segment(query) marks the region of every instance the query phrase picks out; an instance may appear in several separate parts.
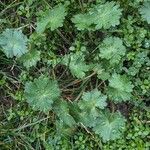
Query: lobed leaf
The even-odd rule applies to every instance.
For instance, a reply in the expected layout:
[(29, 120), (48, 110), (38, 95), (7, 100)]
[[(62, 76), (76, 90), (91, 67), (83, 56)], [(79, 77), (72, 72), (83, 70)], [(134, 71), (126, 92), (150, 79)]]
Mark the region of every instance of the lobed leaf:
[(21, 62), (23, 62), (23, 65), (27, 68), (29, 68), (33, 66), (36, 66), (37, 62), (40, 61), (40, 53), (41, 55), (40, 51), (32, 50), (22, 56), (20, 59)]
[(65, 18), (66, 14), (67, 15), (65, 6), (61, 4), (56, 6), (53, 9), (45, 11), (43, 16), (38, 18), (36, 30), (38, 33), (42, 33), (46, 30), (44, 29), (50, 28), (51, 30), (52, 31), (58, 28), (58, 27), (62, 27), (63, 26), (63, 22)]
[(99, 55), (100, 57), (111, 61), (109, 62), (112, 64), (118, 64), (122, 57), (123, 56), (125, 55), (126, 49), (121, 39), (117, 37), (109, 37), (105, 38), (103, 42), (101, 42), (103, 43), (99, 45), (100, 54)]
[(85, 125), (89, 127), (95, 126), (94, 125), (96, 120), (96, 117), (100, 116), (99, 115), (99, 110), (97, 109), (104, 109), (107, 105), (106, 101), (107, 97), (108, 96), (103, 95), (101, 92), (96, 89), (93, 90), (88, 92), (84, 92), (83, 95), (81, 99), (78, 103), (78, 107), (80, 108), (81, 112), (79, 115), (80, 119), (80, 123), (81, 122)]
[(58, 100), (56, 104), (55, 102), (55, 106), (54, 110), (56, 114), (63, 123), (71, 127), (75, 125), (76, 123), (74, 119), (70, 114), (70, 112), (68, 104), (65, 100)]
[(100, 4), (96, 5), (92, 8), (87, 13), (83, 14), (79, 14), (75, 15), (72, 19), (73, 24), (74, 23), (78, 30), (86, 30), (84, 29), (93, 30), (98, 30), (103, 28), (105, 29), (109, 29), (111, 27), (116, 27), (114, 26), (119, 25), (120, 21), (119, 22), (122, 13), (121, 12), (121, 8), (120, 10), (119, 5), (114, 2), (107, 2), (104, 4)]
[(96, 110), (97, 108), (102, 109), (104, 109), (107, 105), (106, 101), (107, 97), (108, 96), (103, 95), (101, 92), (96, 89), (93, 90), (88, 92), (84, 92), (81, 100), (80, 100), (78, 104), (80, 109), (82, 110), (86, 110), (93, 114), (94, 117), (96, 115), (94, 115), (95, 113), (94, 112), (98, 111)]
[(116, 74), (113, 74), (111, 78), (109, 80), (109, 87), (107, 92), (109, 96), (109, 98), (115, 102), (120, 102), (130, 100), (132, 95), (131, 93), (133, 89), (133, 85), (132, 84), (129, 80), (126, 75), (122, 75), (118, 74), (114, 73)]
[(120, 137), (122, 133), (125, 128), (125, 119), (119, 112), (113, 113), (109, 113), (111, 112), (107, 111), (103, 113), (101, 113), (101, 115), (97, 118), (96, 123), (93, 129), (94, 132), (95, 130), (95, 133), (100, 135), (104, 141), (114, 140)]
[(102, 4), (97, 5), (92, 9), (90, 10), (90, 14), (95, 14), (94, 17), (93, 22), (94, 20), (93, 24), (95, 24), (95, 29), (97, 30), (102, 28), (107, 29), (109, 29), (111, 27), (116, 27), (114, 26), (119, 25), (120, 21), (119, 22), (122, 13), (121, 12), (121, 8), (120, 10), (119, 5), (114, 2), (105, 2), (107, 3), (100, 5)]
[(46, 113), (52, 109), (52, 104), (58, 99), (60, 95), (60, 91), (56, 81), (52, 80), (51, 81), (48, 77), (40, 76), (40, 77), (36, 79), (35, 78), (33, 82), (27, 82), (25, 85), (25, 91), (24, 89), (25, 96), (27, 100), (27, 101), (31, 107), (35, 110), (37, 110), (42, 111)]
[(86, 64), (84, 56), (82, 53), (75, 53), (77, 54), (72, 54), (64, 56), (64, 58), (62, 62), (62, 64), (66, 65), (67, 66), (68, 66), (73, 76), (78, 77), (76, 78), (81, 78), (81, 79), (85, 77), (86, 72), (89, 70), (89, 66)]
[(150, 23), (150, 1), (146, 2), (144, 2), (143, 6), (139, 9), (140, 15), (141, 13), (142, 18), (148, 22), (149, 25)]
[(7, 29), (1, 34), (0, 35), (0, 47), (2, 47), (2, 49), (5, 54), (8, 58), (12, 58), (14, 56), (19, 57), (28, 52), (27, 45), (27, 41), (28, 41), (27, 37), (23, 34), (21, 30), (15, 29)]

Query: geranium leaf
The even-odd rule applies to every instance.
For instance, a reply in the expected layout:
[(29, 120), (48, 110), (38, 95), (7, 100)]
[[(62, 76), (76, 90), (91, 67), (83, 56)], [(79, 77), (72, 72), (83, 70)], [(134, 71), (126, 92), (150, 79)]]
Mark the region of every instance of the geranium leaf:
[(40, 33), (44, 32), (46, 28), (50, 28), (51, 30), (52, 31), (58, 28), (58, 27), (62, 27), (63, 26), (63, 22), (65, 18), (66, 14), (67, 15), (65, 6), (61, 4), (54, 7), (55, 8), (45, 11), (44, 14), (40, 17), (38, 18), (36, 30), (39, 34)]
[(93, 129), (95, 132), (95, 133), (100, 135), (104, 141), (114, 140), (120, 137), (122, 133), (125, 128), (125, 119), (119, 112), (113, 113), (109, 113), (111, 112), (107, 111), (103, 113), (101, 113), (101, 115), (97, 118), (96, 123)]
[(63, 123), (71, 127), (76, 124), (76, 123), (73, 117), (70, 115), (68, 103), (64, 100), (57, 100), (57, 104), (56, 102), (55, 105), (54, 110), (56, 114)]
[(85, 59), (83, 54), (81, 53), (75, 53), (77, 54), (72, 54), (64, 56), (64, 58), (62, 62), (62, 64), (67, 65), (65, 66), (69, 66), (70, 72), (71, 70), (72, 75), (78, 78), (82, 78), (85, 77), (85, 73), (89, 70), (89, 66), (85, 63)]
[(90, 29), (94, 30), (103, 29), (101, 28), (108, 29), (111, 27), (116, 27), (114, 26), (119, 25), (120, 21), (119, 22), (122, 12), (121, 14), (121, 9), (119, 9), (119, 5), (118, 5), (114, 2), (107, 2), (104, 4), (100, 4), (96, 5), (92, 8), (87, 13), (83, 14), (79, 14), (75, 15), (72, 19), (72, 21), (78, 29), (78, 30), (82, 30), (86, 29), (90, 30)]
[(107, 105), (106, 101), (107, 97), (108, 96), (103, 95), (101, 92), (96, 89), (93, 90), (88, 92), (84, 92), (82, 98), (79, 102), (78, 105), (79, 103), (79, 108), (83, 110), (83, 109), (88, 110), (90, 110), (92, 112), (96, 111), (96, 108), (104, 109)]
[(52, 109), (52, 105), (54, 101), (58, 99), (60, 95), (60, 91), (56, 81), (52, 80), (51, 81), (48, 77), (40, 76), (40, 77), (36, 79), (35, 78), (33, 82), (27, 82), (25, 85), (25, 96), (30, 106), (35, 110), (44, 111), (42, 112), (47, 112)]
[(85, 125), (89, 127), (91, 127), (95, 124), (96, 118), (97, 117), (99, 116), (99, 110), (97, 109), (104, 109), (107, 105), (106, 101), (107, 97), (108, 96), (103, 95), (101, 92), (96, 89), (93, 90), (88, 92), (84, 92), (83, 95), (81, 99), (78, 103), (79, 109), (80, 107), (81, 113), (79, 115), (80, 119), (80, 123), (81, 122)]
[(149, 25), (150, 23), (150, 1), (146, 2), (145, 1), (143, 5), (139, 10), (141, 15), (143, 19), (147, 21)]
[(21, 62), (23, 62), (23, 65), (27, 68), (29, 68), (33, 66), (36, 66), (37, 62), (40, 61), (40, 51), (32, 50), (22, 56), (20, 59)]
[(92, 9), (90, 10), (90, 14), (95, 14), (94, 17), (94, 22), (92, 22), (96, 25), (95, 27), (97, 30), (102, 28), (107, 29), (109, 29), (111, 27), (116, 27), (114, 26), (119, 25), (120, 21), (119, 22), (122, 13), (121, 12), (121, 8), (120, 10), (119, 5), (114, 2), (106, 2), (105, 4), (101, 4), (97, 5)]
[(126, 75), (122, 75), (118, 74), (114, 73), (116, 74), (113, 74), (111, 78), (109, 80), (109, 87), (107, 92), (109, 96), (110, 99), (116, 102), (126, 101), (131, 99), (132, 94), (131, 93), (133, 89), (133, 85), (132, 84), (129, 80)]
[(100, 54), (98, 55), (102, 58), (104, 58), (111, 61), (109, 62), (112, 64), (118, 64), (121, 58), (121, 57), (125, 55), (126, 49), (121, 39), (117, 37), (107, 37), (109, 38), (105, 38), (103, 42), (101, 42), (103, 43), (99, 45)]
[(28, 41), (27, 37), (23, 34), (21, 30), (15, 29), (7, 29), (1, 34), (0, 35), (0, 46), (1, 46), (3, 51), (8, 58), (12, 58), (14, 56), (19, 57), (28, 52), (27, 47), (27, 41)]

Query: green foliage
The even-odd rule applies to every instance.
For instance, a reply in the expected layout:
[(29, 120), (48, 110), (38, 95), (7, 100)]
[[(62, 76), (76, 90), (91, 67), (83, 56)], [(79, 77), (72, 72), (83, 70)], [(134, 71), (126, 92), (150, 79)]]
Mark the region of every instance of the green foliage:
[(93, 28), (91, 26), (93, 22), (92, 19), (91, 15), (89, 14), (77, 14), (79, 15), (75, 15), (72, 19), (73, 24), (74, 23), (78, 30), (85, 30), (86, 29), (90, 30)]
[(70, 71), (71, 71), (72, 75), (78, 78), (83, 78), (85, 77), (85, 73), (89, 70), (89, 68), (85, 61), (85, 58), (83, 54), (79, 52), (79, 53), (72, 54), (64, 56), (63, 61), (62, 59), (62, 64), (63, 64), (69, 67)]
[(129, 120), (130, 124), (129, 122), (125, 130), (124, 137), (113, 142), (109, 142), (103, 145), (103, 149), (132, 149), (130, 150), (138, 149), (148, 150), (150, 145), (148, 137), (148, 135), (150, 132), (149, 127), (147, 123), (142, 121), (143, 120), (150, 117), (150, 113), (148, 112), (136, 110), (134, 107), (134, 109), (130, 115)]
[(40, 78), (34, 79), (34, 81), (32, 82), (27, 82), (25, 85), (25, 96), (27, 100), (27, 101), (34, 110), (39, 110), (45, 112), (47, 112), (52, 109), (52, 105), (54, 101), (58, 99), (60, 95), (60, 91), (58, 87), (57, 82), (46, 77), (42, 76), (38, 77)]
[(139, 9), (141, 15), (144, 20), (146, 20), (150, 25), (150, 1), (148, 2), (144, 2), (143, 6)]
[(101, 92), (96, 89), (90, 92), (83, 93), (82, 99), (79, 101), (78, 105), (81, 111), (79, 115), (80, 117), (80, 122), (89, 127), (93, 127), (93, 131), (97, 134), (98, 134), (102, 137), (104, 141), (113, 140), (120, 137), (120, 136), (122, 132), (125, 127), (125, 120), (123, 116), (118, 112), (119, 113), (111, 113), (108, 111), (101, 112), (100, 109), (104, 109), (106, 106), (107, 105), (106, 100), (107, 97), (105, 95), (101, 94)]
[[(79, 121), (83, 126), (92, 128), (95, 124), (96, 120), (96, 119), (93, 115), (93, 114), (88, 113), (85, 109), (85, 111), (82, 110), (79, 114)], [(98, 115), (98, 112), (97, 113)]]
[(80, 109), (84, 111), (86, 111), (90, 114), (94, 116), (92, 117), (96, 117), (98, 116), (97, 112), (97, 108), (102, 109), (104, 109), (107, 105), (106, 100), (107, 96), (103, 95), (101, 92), (96, 89), (92, 90), (93, 91), (83, 93), (82, 99), (80, 100), (78, 104)]
[(144, 52), (140, 52), (135, 55), (133, 59), (134, 60), (132, 65), (128, 68), (127, 73), (132, 76), (134, 76), (138, 74), (140, 70), (140, 68), (144, 65), (148, 67), (149, 66), (148, 62), (149, 64), (148, 51), (142, 51)]
[(121, 16), (121, 10), (118, 5), (114, 2), (107, 2), (104, 4), (100, 4), (96, 5), (92, 8), (90, 9), (88, 13), (84, 14), (80, 14), (76, 15), (72, 18), (73, 23), (75, 23), (75, 25), (78, 29), (79, 30), (89, 29), (98, 30), (103, 28), (105, 29), (109, 29), (110, 27), (114, 27), (120, 23), (119, 20)]
[(40, 59), (40, 54), (41, 52), (40, 51), (32, 50), (22, 56), (20, 59), (21, 62), (23, 62), (23, 65), (27, 68), (29, 68), (33, 66), (35, 67), (38, 61), (40, 61), (41, 57)]
[(69, 137), (70, 136), (73, 134), (75, 129), (73, 125), (73, 127), (71, 127), (66, 124), (64, 124), (63, 120), (58, 120), (60, 121), (57, 120), (55, 124), (56, 124), (56, 130), (58, 135), (61, 136)]
[(62, 122), (67, 125), (71, 127), (75, 125), (75, 121), (73, 117), (69, 114), (69, 107), (67, 102), (63, 100), (59, 100), (55, 103), (55, 107), (54, 110), (57, 115)]
[(99, 110), (97, 109), (104, 109), (107, 105), (106, 100), (107, 96), (103, 95), (101, 92), (96, 89), (92, 90), (93, 91), (83, 93), (81, 100), (78, 102), (78, 106), (80, 110), (79, 117), (79, 121), (85, 125), (85, 126), (92, 127), (94, 126), (96, 119), (99, 115)]
[(116, 74), (113, 74), (111, 78), (109, 80), (109, 87), (107, 92), (111, 100), (115, 102), (118, 102), (130, 100), (132, 95), (131, 93), (133, 89), (133, 84), (132, 86), (131, 80), (130, 82), (126, 75), (122, 75), (118, 74), (114, 73)]
[(46, 30), (44, 29), (50, 28), (51, 30), (52, 31), (58, 28), (58, 27), (62, 27), (63, 26), (63, 22), (65, 18), (66, 14), (67, 15), (65, 6), (60, 4), (60, 5), (55, 6), (53, 9), (47, 10), (44, 12), (43, 13), (41, 17), (38, 17), (37, 21), (37, 25), (36, 30), (38, 33), (42, 33)]
[(0, 46), (1, 46), (3, 51), (8, 58), (10, 57), (11, 58), (14, 56), (19, 57), (26, 53), (27, 53), (28, 49), (27, 51), (27, 43), (28, 39), (27, 39), (26, 35), (23, 34), (21, 30), (15, 29), (7, 29), (1, 34), (0, 35)]
[(60, 135), (56, 134), (53, 134), (55, 135), (49, 135), (49, 136), (47, 140), (44, 144), (45, 149), (48, 150), (53, 150), (55, 147), (56, 150), (60, 150), (61, 149), (62, 150), (71, 149), (71, 145), (69, 144), (68, 139), (64, 138), (63, 139)]
[[(125, 0), (121, 1), (117, 0), (111, 1), (101, 0), (91, 1), (60, 0), (48, 1), (23, 0), (11, 2), (9, 1), (1, 1), (0, 26), (0, 83), (0, 141), (0, 147), (5, 150), (10, 149), (35, 149), (39, 150), (44, 149), (60, 149), (65, 150), (72, 149), (77, 150), (94, 149), (98, 150), (103, 149), (123, 149), (136, 150), (149, 149), (149, 133), (148, 122), (149, 118), (150, 76), (150, 62), (149, 53), (150, 43), (149, 20), (149, 0)], [(140, 113), (143, 113), (141, 118)]]
[(126, 49), (121, 39), (117, 37), (107, 37), (109, 38), (105, 38), (104, 40), (99, 46), (100, 54), (98, 55), (102, 58), (109, 60), (111, 64), (118, 64), (121, 58), (125, 55)]
[(96, 134), (98, 134), (102, 137), (104, 141), (113, 140), (119, 138), (121, 134), (125, 128), (125, 120), (123, 116), (119, 113), (115, 112), (117, 113), (111, 113), (107, 111), (105, 112), (99, 116), (93, 129), (94, 130)]

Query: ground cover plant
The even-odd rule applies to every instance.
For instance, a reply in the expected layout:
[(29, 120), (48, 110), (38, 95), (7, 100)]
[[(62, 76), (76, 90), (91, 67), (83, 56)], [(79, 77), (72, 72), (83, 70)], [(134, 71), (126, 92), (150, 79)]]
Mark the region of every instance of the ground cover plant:
[(6, 1), (4, 0), (0, 2), (0, 104), (0, 149), (9, 150), (15, 149), (18, 150), (54, 150), (60, 149), (68, 150), (73, 149), (77, 150), (88, 149), (118, 149), (122, 150), (127, 149), (148, 150), (150, 146), (149, 142), (150, 138), (149, 118), (150, 84), (150, 1), (148, 0), (89, 0), (44, 0), (40, 1), (34, 0), (14, 0)]

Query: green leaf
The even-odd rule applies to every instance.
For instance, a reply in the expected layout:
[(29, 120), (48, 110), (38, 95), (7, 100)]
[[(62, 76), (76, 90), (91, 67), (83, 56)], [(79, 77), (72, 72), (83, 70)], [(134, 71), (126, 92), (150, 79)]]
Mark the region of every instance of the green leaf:
[(85, 77), (86, 73), (89, 69), (89, 66), (85, 63), (85, 59), (83, 54), (81, 53), (75, 53), (77, 54), (72, 54), (64, 56), (64, 58), (62, 62), (62, 64), (66, 65), (67, 66), (68, 66), (73, 76), (78, 77), (76, 78), (81, 78), (81, 79)]
[(107, 29), (109, 29), (111, 27), (116, 27), (114, 26), (119, 25), (120, 21), (119, 20), (121, 16), (122, 12), (121, 14), (121, 9), (119, 9), (119, 5), (118, 5), (114, 2), (106, 2), (105, 4), (101, 5), (102, 4), (97, 5), (92, 9), (90, 10), (90, 14), (95, 14), (94, 17), (94, 22), (92, 22), (96, 25), (95, 27), (97, 30), (102, 28)]
[(125, 119), (119, 112), (113, 113), (109, 113), (111, 112), (107, 111), (103, 113), (97, 118), (97, 119), (96, 123), (93, 129), (94, 132), (95, 130), (95, 133), (100, 135), (104, 141), (114, 140), (120, 137), (122, 133), (125, 128)]
[(102, 73), (97, 75), (98, 78), (104, 81), (109, 79), (110, 77), (110, 76), (109, 72), (107, 72), (103, 71)]
[(28, 41), (27, 37), (23, 34), (21, 30), (13, 29), (7, 29), (1, 34), (0, 35), (0, 47), (2, 47), (2, 49), (5, 54), (8, 58), (12, 58), (14, 56), (19, 57), (26, 53), (27, 53), (28, 49), (27, 51), (27, 41)]
[(38, 33), (42, 33), (46, 30), (44, 29), (50, 28), (51, 30), (52, 31), (58, 28), (58, 27), (62, 27), (63, 26), (63, 22), (65, 18), (66, 14), (67, 15), (65, 6), (60, 4), (60, 5), (55, 6), (53, 9), (45, 11), (43, 15), (42, 16), (38, 18), (36, 30)]
[(85, 126), (90, 127), (94, 126), (96, 120), (96, 117), (100, 116), (99, 115), (99, 110), (97, 109), (104, 109), (107, 105), (106, 101), (107, 97), (108, 96), (103, 95), (101, 92), (96, 89), (93, 90), (88, 92), (84, 92), (82, 98), (78, 103), (78, 107), (79, 107), (81, 111), (79, 115), (80, 121), (81, 122), (85, 125)]
[(104, 109), (107, 105), (106, 101), (107, 97), (108, 96), (103, 95), (101, 92), (96, 89), (93, 90), (88, 92), (84, 92), (82, 98), (79, 102), (78, 104), (80, 109), (82, 110), (86, 110), (93, 114), (93, 116), (95, 116), (94, 114), (98, 111), (96, 110), (97, 108)]
[(141, 15), (143, 19), (147, 21), (149, 25), (150, 23), (150, 1), (148, 2), (144, 2), (143, 6), (139, 9)]
[(93, 23), (92, 18), (90, 14), (80, 14), (76, 15), (71, 19), (73, 23), (74, 23), (78, 30), (86, 30), (84, 29), (92, 30), (93, 29), (92, 26)]
[(73, 117), (71, 116), (69, 110), (70, 112), (68, 104), (65, 100), (58, 100), (56, 104), (55, 102), (55, 105), (54, 110), (56, 114), (63, 123), (71, 127), (73, 127), (76, 123)]
[(122, 75), (118, 74), (114, 73), (116, 74), (113, 74), (111, 78), (109, 80), (109, 87), (107, 92), (109, 96), (109, 98), (115, 102), (120, 102), (130, 100), (132, 95), (131, 93), (133, 89), (133, 85), (132, 84), (129, 80), (126, 75)]
[[(98, 80), (99, 79), (100, 79), (104, 81), (110, 78), (110, 73), (106, 71), (108, 70), (104, 69), (105, 67), (104, 68), (103, 63), (96, 63), (98, 64), (93, 64), (92, 70), (97, 73)], [(107, 66), (108, 66), (108, 65), (107, 64)]]
[(126, 49), (121, 39), (117, 37), (107, 37), (109, 38), (105, 38), (103, 42), (101, 42), (103, 43), (99, 45), (100, 54), (99, 55), (100, 57), (111, 61), (109, 62), (112, 64), (118, 64), (120, 60), (122, 57), (123, 56), (125, 55)]
[(42, 76), (41, 76), (38, 78), (33, 80), (35, 81), (31, 82), (27, 82), (25, 85), (25, 96), (30, 106), (32, 106), (33, 109), (36, 110), (42, 111), (46, 113), (50, 110), (52, 109), (52, 105), (54, 101), (55, 101), (59, 98), (60, 94), (60, 91), (56, 81), (52, 80), (49, 79), (49, 78)]
[(40, 61), (40, 51), (32, 50), (22, 56), (20, 59), (21, 62), (23, 62), (23, 65), (27, 68), (29, 68), (33, 66), (36, 66), (37, 62)]
[(121, 9), (119, 9), (119, 5), (118, 5), (114, 2), (107, 2), (104, 4), (100, 4), (96, 5), (92, 8), (90, 9), (88, 13), (84, 14), (79, 14), (75, 15), (72, 19), (72, 21), (78, 29), (79, 30), (84, 30), (86, 29), (91, 30), (89, 29), (98, 30), (103, 28), (105, 29), (109, 29), (111, 27), (116, 27), (114, 26), (119, 25), (120, 21), (119, 22), (122, 12), (121, 14)]
[(79, 122), (83, 124), (84, 126), (88, 127), (92, 128), (91, 127), (95, 126), (96, 120), (96, 118), (92, 115), (94, 114), (91, 114), (86, 111), (81, 111), (79, 114)]

